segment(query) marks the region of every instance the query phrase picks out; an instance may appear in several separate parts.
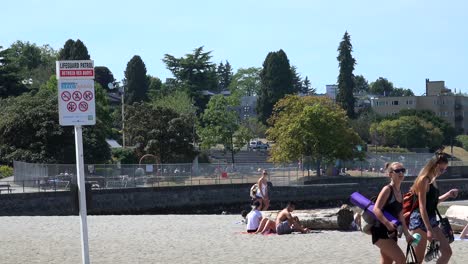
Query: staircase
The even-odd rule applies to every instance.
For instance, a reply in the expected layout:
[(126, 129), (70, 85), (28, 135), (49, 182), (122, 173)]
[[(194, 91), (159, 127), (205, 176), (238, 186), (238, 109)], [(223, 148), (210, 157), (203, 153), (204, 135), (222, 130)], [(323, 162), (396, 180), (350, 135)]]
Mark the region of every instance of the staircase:
[[(255, 150), (249, 151), (244, 150), (237, 152), (234, 156), (234, 163), (241, 164), (264, 163), (268, 163), (269, 152), (266, 150)], [(228, 163), (232, 163), (231, 152), (224, 152), (220, 150), (211, 150), (209, 154), (212, 163), (219, 162)]]

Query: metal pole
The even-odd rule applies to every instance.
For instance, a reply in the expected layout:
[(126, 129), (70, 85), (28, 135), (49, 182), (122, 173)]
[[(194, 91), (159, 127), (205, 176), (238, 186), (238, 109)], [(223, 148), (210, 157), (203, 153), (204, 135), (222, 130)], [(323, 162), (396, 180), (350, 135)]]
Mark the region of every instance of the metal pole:
[(89, 253), (88, 239), (87, 220), (86, 195), (85, 186), (85, 180), (84, 169), (83, 154), (82, 131), (82, 126), (75, 126), (75, 146), (76, 152), (77, 174), (77, 179), (79, 194), (80, 219), (81, 231), (82, 254), (82, 258), (83, 264), (90, 264)]
[(125, 128), (124, 124), (125, 120), (124, 119), (124, 86), (122, 87), (121, 102), (121, 107), (122, 123), (122, 143), (124, 149), (125, 147), (125, 141), (124, 126)]

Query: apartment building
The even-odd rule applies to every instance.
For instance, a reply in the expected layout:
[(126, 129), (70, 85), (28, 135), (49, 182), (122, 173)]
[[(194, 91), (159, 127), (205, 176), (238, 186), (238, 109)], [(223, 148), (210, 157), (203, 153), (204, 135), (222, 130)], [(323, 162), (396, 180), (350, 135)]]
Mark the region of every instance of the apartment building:
[(446, 89), (444, 81), (430, 81), (426, 78), (426, 91), (425, 95), (421, 96), (393, 97), (371, 97), (371, 106), (375, 112), (383, 116), (396, 115), (400, 111), (404, 109), (429, 110), (433, 111), (438, 116), (450, 123), (460, 133), (468, 134), (468, 97), (458, 94), (453, 94), (450, 89)]

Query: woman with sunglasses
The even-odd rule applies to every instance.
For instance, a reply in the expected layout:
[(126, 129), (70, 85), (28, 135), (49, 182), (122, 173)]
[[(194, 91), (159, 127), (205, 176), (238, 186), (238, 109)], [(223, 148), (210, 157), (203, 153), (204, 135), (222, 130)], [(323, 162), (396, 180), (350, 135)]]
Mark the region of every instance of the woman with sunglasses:
[(415, 180), (409, 191), (415, 194), (418, 199), (419, 207), (412, 212), (410, 216), (409, 229), (414, 233), (418, 233), (422, 236), (420, 242), (415, 249), (417, 258), (421, 263), (424, 257), (427, 241), (438, 240), (440, 244), (439, 248), (441, 255), (436, 263), (448, 263), (452, 253), (449, 243), (439, 226), (436, 215), (436, 211), (438, 203), (444, 201), (449, 198), (456, 198), (458, 194), (458, 189), (453, 189), (440, 196), (436, 182), (436, 178), (445, 172), (448, 166), (448, 160), (444, 153), (436, 153), (436, 156), (429, 161), (423, 168)]
[(402, 210), (402, 194), (400, 188), (406, 170), (401, 163), (397, 162), (390, 163), (385, 163), (385, 170), (392, 181), (389, 184), (383, 187), (377, 198), (373, 211), (378, 221), (371, 229), (372, 237), (372, 243), (380, 248), (381, 259), (381, 263), (405, 263), (406, 261), (405, 255), (397, 243), (397, 227), (385, 217), (383, 213), (384, 211), (389, 213), (403, 223), (403, 229), (402, 229), (408, 243), (412, 242), (413, 238), (409, 232), (404, 220)]

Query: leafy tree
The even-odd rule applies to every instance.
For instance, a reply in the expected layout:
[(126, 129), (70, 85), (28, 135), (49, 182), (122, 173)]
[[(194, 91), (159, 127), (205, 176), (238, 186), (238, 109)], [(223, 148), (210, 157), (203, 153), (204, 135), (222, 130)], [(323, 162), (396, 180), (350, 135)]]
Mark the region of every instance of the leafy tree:
[(307, 96), (301, 97), (294, 95), (289, 95), (279, 101), (275, 106), (273, 114), (269, 121), (272, 126), (267, 131), (268, 138), (276, 142), (271, 151), (271, 160), (275, 162), (291, 162), (296, 161), (303, 156), (308, 156), (317, 161), (317, 172), (320, 176), (320, 164), (322, 160), (329, 161), (333, 161), (336, 159), (350, 159), (359, 156), (355, 146), (363, 143), (358, 135), (349, 127), (348, 120), (345, 112), (328, 98)]
[(414, 116), (418, 117), (440, 129), (444, 137), (443, 144), (449, 145), (453, 143), (453, 139), (455, 138), (456, 134), (455, 128), (449, 123), (443, 119), (439, 117), (433, 112), (429, 110), (403, 109), (394, 117), (397, 118), (404, 116)]
[(368, 81), (361, 75), (356, 75), (354, 79), (354, 91), (359, 94), (364, 94), (369, 93), (370, 89), (370, 87)]
[(378, 121), (377, 114), (370, 109), (370, 111), (362, 112), (356, 119), (350, 120), (350, 124), (353, 129), (360, 137), (364, 142), (371, 142), (370, 129), (372, 123)]
[(116, 81), (112, 73), (107, 67), (103, 66), (97, 66), (94, 68), (95, 72), (95, 82), (99, 83), (103, 89), (104, 88), (107, 91), (109, 91), (108, 84), (110, 83), (114, 85)]
[(159, 107), (153, 107), (147, 103), (141, 102), (128, 106), (125, 115), (125, 135), (128, 140), (129, 144), (136, 147), (137, 156), (141, 157), (145, 154), (152, 154), (158, 157), (160, 163), (170, 163), (191, 162), (195, 156), (195, 152), (192, 145), (193, 137), (193, 124), (188, 117), (179, 115), (171, 109)]
[(435, 149), (440, 147), (443, 140), (443, 136), (441, 130), (433, 125), (432, 123), (428, 122), (423, 119), (416, 116), (402, 116), (394, 120), (385, 120), (371, 125), (370, 132), (374, 140), (385, 146), (399, 146), (407, 148), (422, 148), (427, 147), (431, 149)]
[(230, 104), (229, 100), (222, 95), (215, 95), (210, 100), (204, 112), (201, 117), (201, 126), (197, 129), (201, 142), (202, 148), (207, 149), (218, 144), (222, 144), (225, 151), (231, 151), (232, 163), (234, 163), (234, 153), (240, 150), (241, 147), (245, 145), (252, 136), (250, 132), (244, 127), (240, 127), (238, 123), (238, 116), (235, 111), (231, 110), (232, 104)]
[(196, 105), (202, 113), (209, 99), (209, 98), (202, 93), (206, 90), (211, 91), (216, 91), (218, 84), (216, 74), (216, 65), (210, 61), (211, 57), (211, 52), (203, 52), (203, 46), (195, 49), (192, 54), (186, 54), (185, 57), (178, 58), (165, 53), (163, 61), (168, 69), (172, 72), (175, 78), (175, 86), (179, 89), (185, 90), (194, 100)]
[(8, 55), (9, 50), (2, 50), (2, 47), (0, 45), (0, 98), (5, 98), (9, 96), (17, 96), (27, 91), (27, 89), (25, 85), (21, 83), (20, 77), (18, 73), (19, 69), (13, 64), (11, 62)]
[(458, 142), (462, 145), (463, 149), (467, 150), (468, 152), (468, 135), (458, 135), (456, 138), (457, 142)]
[(410, 89), (398, 88), (394, 88), (392, 92), (391, 91), (390, 96), (398, 97), (401, 96), (414, 96), (414, 94), (412, 90)]
[(245, 127), (249, 130), (252, 135), (252, 138), (256, 137), (257, 138), (264, 138), (267, 128), (263, 123), (259, 122), (256, 118), (251, 117), (243, 121), (241, 125)]
[(158, 107), (167, 108), (172, 110), (180, 115), (189, 116), (195, 116), (196, 112), (196, 109), (193, 101), (187, 93), (183, 91), (176, 91), (171, 94), (154, 99), (149, 103), (154, 107)]
[(244, 96), (253, 96), (258, 94), (260, 89), (261, 83), (260, 72), (261, 74), (261, 68), (250, 67), (246, 69), (240, 68), (233, 77), (232, 81), (229, 86), (229, 89), (233, 95), (234, 94), (238, 95), (239, 97)]
[(148, 101), (148, 86), (149, 88), (148, 79), (146, 74), (147, 72), (146, 67), (140, 56), (136, 55), (128, 62), (125, 72), (125, 102), (128, 104), (132, 104), (135, 102)]
[(70, 39), (68, 40), (67, 40), (63, 48), (59, 51), (58, 58), (60, 60), (90, 60), (90, 56), (88, 52), (87, 48), (81, 40), (77, 39), (77, 41), (75, 41), (71, 39)]
[[(0, 162), (11, 164), (13, 160), (42, 163), (64, 163), (69, 164), (75, 162), (75, 151), (74, 144), (73, 127), (69, 126), (60, 126), (58, 120), (58, 106), (57, 93), (46, 90), (41, 90), (36, 95), (26, 94), (16, 97), (7, 99), (0, 103), (0, 111), (4, 114), (4, 118), (0, 119), (0, 151), (2, 154), (0, 157)], [(105, 138), (105, 133), (99, 119), (96, 126), (90, 126), (84, 127), (83, 132), (84, 159), (86, 163), (106, 163), (110, 157), (110, 150)]]
[(257, 112), (259, 120), (266, 124), (267, 120), (271, 114), (275, 103), (286, 95), (295, 93), (293, 81), (293, 74), (286, 53), (282, 50), (275, 52), (270, 52), (267, 56), (263, 64), (263, 68), (260, 75), (261, 79), (261, 88), (258, 95), (257, 106)]
[(150, 100), (155, 100), (169, 94), (168, 90), (163, 88), (169, 87), (167, 85), (163, 85), (162, 81), (159, 78), (148, 75), (148, 85), (149, 83), (148, 90), (148, 96)]
[(390, 96), (390, 95), (394, 88), (393, 83), (389, 81), (385, 78), (381, 77), (379, 77), (376, 81), (371, 83), (370, 86), (370, 93), (372, 94), (384, 96)]
[(349, 118), (354, 118), (355, 114), (354, 109), (355, 103), (355, 99), (353, 93), (355, 84), (354, 83), (355, 78), (353, 73), (356, 62), (351, 53), (352, 51), (352, 45), (350, 40), (350, 36), (346, 30), (338, 49), (339, 54), (337, 58), (339, 63), (339, 67), (340, 69), (338, 79), (338, 92), (336, 98), (336, 102), (340, 104), (346, 112)]

